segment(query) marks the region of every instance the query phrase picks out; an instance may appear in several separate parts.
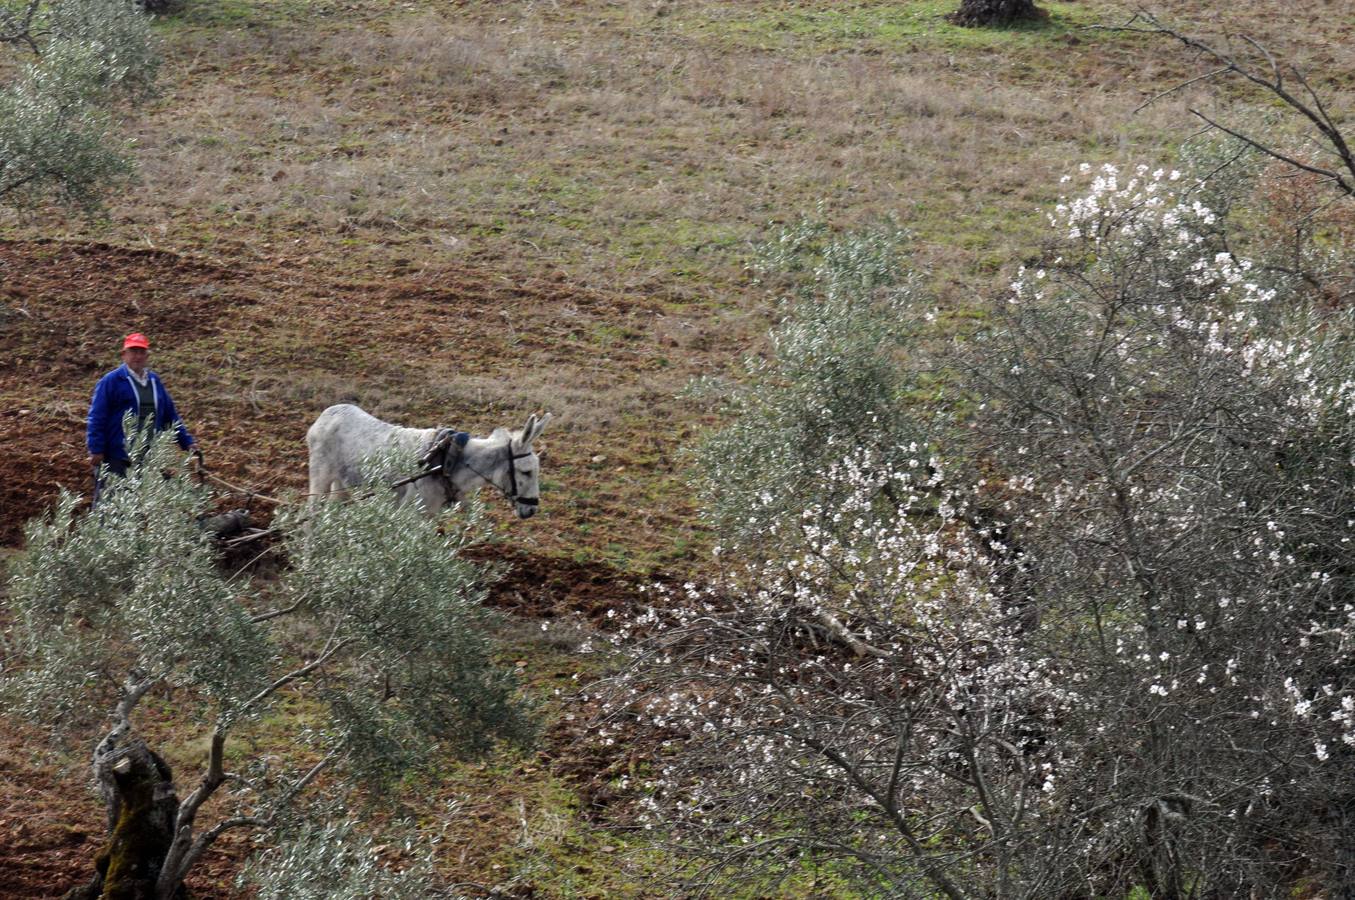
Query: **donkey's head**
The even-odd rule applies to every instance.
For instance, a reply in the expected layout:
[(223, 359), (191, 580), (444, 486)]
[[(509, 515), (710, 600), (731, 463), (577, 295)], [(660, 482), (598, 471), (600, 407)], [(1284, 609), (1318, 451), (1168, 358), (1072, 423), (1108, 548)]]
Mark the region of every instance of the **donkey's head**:
[(551, 414), (547, 413), (539, 419), (534, 413), (530, 416), (521, 431), (511, 433), (501, 429), (495, 432), (505, 437), (505, 465), (495, 469), (496, 484), (513, 503), (519, 517), (525, 519), (535, 514), (539, 506), (540, 486), (540, 458), (533, 445), (551, 418)]

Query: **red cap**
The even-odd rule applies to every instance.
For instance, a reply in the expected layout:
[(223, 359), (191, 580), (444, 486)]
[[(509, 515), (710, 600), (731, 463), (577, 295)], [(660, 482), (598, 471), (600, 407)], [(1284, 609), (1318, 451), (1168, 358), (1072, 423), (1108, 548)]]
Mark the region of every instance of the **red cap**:
[(145, 334), (133, 332), (125, 337), (123, 345), (124, 350), (131, 348), (138, 348), (149, 349), (149, 342)]

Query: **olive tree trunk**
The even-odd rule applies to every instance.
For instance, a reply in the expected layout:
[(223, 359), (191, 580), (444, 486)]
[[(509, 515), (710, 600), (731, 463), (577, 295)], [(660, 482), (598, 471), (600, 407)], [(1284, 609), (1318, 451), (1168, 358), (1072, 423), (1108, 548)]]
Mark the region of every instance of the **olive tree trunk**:
[(952, 23), (967, 27), (1004, 26), (1020, 22), (1037, 21), (1047, 17), (1047, 13), (1031, 0), (962, 0), (960, 8), (948, 18)]
[[(94, 875), (90, 882), (67, 893), (64, 900), (158, 900), (157, 883), (173, 837), (173, 828), (179, 805), (169, 767), (139, 737), (115, 730), (95, 750), (94, 771), (108, 808), (110, 832), (108, 842), (96, 858)], [(173, 896), (186, 896), (180, 887)]]

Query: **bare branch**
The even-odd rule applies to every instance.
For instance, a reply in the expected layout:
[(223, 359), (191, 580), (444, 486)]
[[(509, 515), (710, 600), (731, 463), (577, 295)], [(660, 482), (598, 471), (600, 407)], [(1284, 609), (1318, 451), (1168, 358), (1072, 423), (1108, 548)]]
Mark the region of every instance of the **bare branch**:
[(1225, 66), (1184, 82), (1159, 93), (1146, 100), (1132, 111), (1136, 114), (1157, 102), (1192, 85), (1212, 79), (1219, 75), (1225, 74), (1232, 70)]
[[(1138, 11), (1124, 26), (1089, 26), (1095, 29), (1167, 36), (1215, 61), (1220, 68), (1184, 83), (1153, 98), (1138, 109), (1189, 85), (1231, 72), (1278, 98), (1284, 105), (1310, 122), (1317, 130), (1341, 162), (1346, 174), (1303, 163), (1258, 140), (1217, 122), (1194, 109), (1190, 111), (1215, 128), (1278, 160), (1329, 180), (1347, 195), (1355, 196), (1355, 157), (1345, 137), (1302, 72), (1295, 66), (1290, 69), (1309, 97), (1310, 102), (1305, 102), (1286, 88), (1281, 66), (1269, 50), (1253, 38), (1242, 36), (1243, 40), (1264, 58), (1270, 71), (1269, 75), (1259, 73), (1246, 64), (1202, 41), (1167, 26), (1145, 11)], [(1137, 22), (1146, 23), (1146, 27), (1135, 27)]]
[(856, 636), (835, 616), (827, 610), (821, 610), (818, 614), (819, 621), (827, 627), (831, 634), (845, 644), (858, 656), (869, 656), (879, 658), (886, 658), (890, 655), (885, 651), (870, 645)]
[(310, 786), (321, 773), (344, 754), (336, 748), (317, 763), (290, 788), (262, 815), (228, 817), (198, 836), (187, 849), (178, 864), (179, 870), (178, 880), (182, 880), (210, 846), (226, 831), (242, 827), (266, 828), (276, 822), (278, 816), (293, 800)]
[(294, 612), (301, 608), (304, 604), (307, 598), (303, 596), (290, 606), (265, 613), (263, 613), (252, 616), (250, 621), (256, 624), (269, 621)]
[(912, 849), (919, 865), (940, 891), (952, 900), (963, 900), (967, 895), (934, 862), (931, 854), (927, 853), (921, 841), (896, 804), (894, 798), (882, 795), (869, 780), (863, 777), (858, 768), (838, 751), (810, 735), (803, 742), (833, 763), (859, 790), (876, 801), (899, 833)]
[(285, 686), (312, 673), (327, 663), (341, 650), (354, 643), (354, 639), (350, 638), (335, 640), (342, 623), (336, 625), (327, 645), (317, 657), (309, 663), (279, 678), (241, 705), (238, 712), (243, 713)]
[(17, 15), (0, 6), (0, 44), (24, 44), (36, 55), (40, 55), (40, 48), (36, 39), (42, 35), (33, 30), (33, 23), (42, 0), (29, 0), (22, 13)]

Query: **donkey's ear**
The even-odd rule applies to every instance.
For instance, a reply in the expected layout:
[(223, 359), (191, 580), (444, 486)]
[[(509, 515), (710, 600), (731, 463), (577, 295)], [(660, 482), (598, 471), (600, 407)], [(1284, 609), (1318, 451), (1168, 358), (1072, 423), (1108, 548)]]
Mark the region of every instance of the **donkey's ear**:
[(532, 439), (534, 440), (541, 435), (549, 421), (551, 420), (552, 414), (548, 412), (536, 422), (534, 428), (532, 435)]
[(542, 433), (547, 423), (552, 415), (548, 413), (539, 420), (535, 414), (530, 415), (522, 431), (522, 436), (521, 440), (524, 445), (531, 445), (534, 440)]

